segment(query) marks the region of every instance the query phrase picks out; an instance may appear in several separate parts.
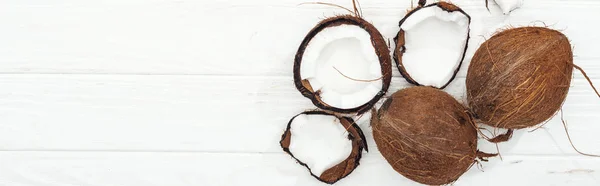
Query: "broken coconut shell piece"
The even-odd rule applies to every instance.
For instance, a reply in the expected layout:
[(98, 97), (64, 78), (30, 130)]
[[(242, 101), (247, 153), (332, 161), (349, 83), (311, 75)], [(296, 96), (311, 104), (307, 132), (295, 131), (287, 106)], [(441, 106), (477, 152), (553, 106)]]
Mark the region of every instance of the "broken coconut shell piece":
[[(494, 0), (497, 5), (499, 6), (503, 13), (504, 14), (508, 14), (514, 10), (515, 10), (522, 6), (524, 1), (525, 0)], [(493, 1), (491, 0), (485, 0), (486, 6), (486, 7), (489, 11), (489, 1)]]
[(408, 13), (400, 22), (400, 30), (394, 39), (396, 44), (393, 56), (397, 66), (401, 74), (409, 83), (417, 85), (428, 86), (443, 89), (454, 79), (460, 68), (465, 57), (469, 39), (470, 25), (471, 20), (470, 16), (457, 6), (447, 2), (440, 2), (432, 4), (426, 6), (422, 6), (422, 1), (419, 6)]
[(420, 86), (400, 90), (387, 99), (377, 113), (373, 112), (371, 124), (375, 141), (381, 154), (398, 173), (416, 182), (429, 185), (443, 185), (453, 183), (474, 164), (479, 160), (486, 161), (485, 158), (495, 156), (495, 154), (488, 154), (477, 150), (477, 142), (478, 132), (475, 124), (468, 110), (450, 95), (438, 89)]
[(284, 151), (293, 157), (300, 165), (305, 166), (313, 177), (325, 183), (332, 184), (349, 175), (359, 164), (363, 149), (368, 150), (364, 135), (359, 127), (354, 122), (351, 118), (345, 117), (340, 117), (321, 111), (309, 111), (294, 116), (289, 122), (286, 130), (282, 136), (280, 144)]
[(348, 15), (344, 15), (326, 19), (322, 21), (308, 33), (300, 45), (295, 58), (293, 71), (295, 86), (304, 96), (308, 98), (319, 108), (337, 113), (352, 113), (361, 114), (369, 110), (388, 90), (392, 76), (391, 67), (391, 60), (388, 47), (380, 32), (370, 23), (359, 17)]

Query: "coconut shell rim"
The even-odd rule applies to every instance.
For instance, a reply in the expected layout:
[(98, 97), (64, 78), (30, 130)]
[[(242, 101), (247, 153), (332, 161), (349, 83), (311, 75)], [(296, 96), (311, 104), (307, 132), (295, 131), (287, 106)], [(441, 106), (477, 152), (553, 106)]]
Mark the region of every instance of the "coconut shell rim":
[[(381, 33), (370, 23), (362, 18), (351, 15), (341, 15), (329, 18), (328, 18), (318, 23), (315, 27), (310, 30), (303, 40), (298, 49), (294, 59), (293, 73), (294, 75), (294, 84), (303, 96), (311, 100), (314, 105), (321, 109), (337, 113), (349, 114), (352, 113), (361, 114), (370, 110), (387, 92), (390, 86), (392, 75), (390, 51)], [(314, 91), (310, 85), (306, 80), (303, 80), (300, 74), (300, 68), (305, 49), (313, 38), (320, 32), (326, 28), (342, 25), (353, 25), (358, 26), (364, 30), (370, 35), (373, 48), (378, 56), (382, 74), (382, 88), (371, 100), (357, 107), (347, 109), (334, 107), (322, 101), (319, 96), (320, 92), (318, 91)]]
[[(361, 128), (355, 123), (353, 119), (348, 117), (338, 116), (334, 114), (317, 110), (312, 111), (308, 111), (302, 112), (298, 114), (291, 118), (287, 125), (286, 129), (282, 135), (280, 142), (280, 145), (284, 152), (290, 155), (297, 163), (306, 168), (309, 172), (311, 176), (322, 182), (329, 184), (333, 184), (351, 174), (360, 164), (360, 160), (362, 157), (362, 153), (363, 149), (368, 152), (368, 146), (363, 132)], [(353, 167), (348, 173), (337, 178), (333, 181), (327, 181), (322, 179), (318, 176), (313, 174), (313, 173), (309, 166), (295, 157), (290, 151), (289, 148), (284, 146), (284, 141), (288, 139), (288, 134), (290, 134), (291, 124), (294, 119), (301, 115), (322, 115), (333, 116), (340, 120), (340, 125), (343, 118), (344, 119), (349, 122), (353, 129), (357, 131), (358, 136), (353, 136), (352, 141), (361, 141), (362, 143), (358, 142), (358, 146), (352, 148), (358, 148), (358, 152), (354, 158), (354, 162)], [(352, 152), (346, 159), (338, 164), (349, 161), (352, 156)], [(352, 135), (352, 133), (348, 131), (348, 135)], [(326, 171), (332, 168), (327, 169)]]
[[(446, 2), (437, 2), (424, 6), (420, 6), (410, 11), (404, 18), (399, 21), (399, 27), (413, 14), (418, 11), (424, 8), (428, 8), (434, 6), (436, 6), (445, 11), (449, 12), (453, 12), (457, 11), (461, 13), (467, 17), (469, 21), (467, 32), (467, 36), (462, 57), (458, 65), (454, 71), (452, 77), (444, 85), (440, 87), (430, 86), (438, 89), (443, 89), (447, 87), (455, 79), (463, 64), (466, 57), (466, 53), (468, 49), (468, 43), (470, 39), (470, 32), (471, 16), (459, 7), (453, 4)], [(398, 55), (402, 56), (406, 49), (404, 43), (404, 41), (400, 44), (397, 40), (401, 37), (404, 39), (404, 31), (401, 27), (400, 30), (394, 38), (396, 45), (392, 56), (397, 67), (402, 77), (412, 84), (418, 86), (424, 86), (416, 81), (411, 77), (403, 66), (401, 60), (399, 61)], [(444, 6), (449, 4), (456, 8), (454, 9), (450, 9)]]

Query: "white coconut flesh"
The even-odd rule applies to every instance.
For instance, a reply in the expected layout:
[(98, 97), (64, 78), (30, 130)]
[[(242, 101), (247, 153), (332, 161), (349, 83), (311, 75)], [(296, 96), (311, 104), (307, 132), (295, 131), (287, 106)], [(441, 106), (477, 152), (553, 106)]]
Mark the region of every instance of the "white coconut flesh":
[(500, 7), (504, 14), (507, 14), (523, 5), (523, 0), (495, 0), (496, 4)]
[(348, 138), (348, 134), (344, 127), (336, 117), (328, 115), (308, 115), (304, 114), (298, 116), (292, 121), (290, 129), (291, 136), (289, 150), (298, 160), (306, 164), (310, 169), (312, 174), (316, 175), (318, 177), (325, 171), (342, 162), (349, 157), (352, 150), (352, 141)]
[(400, 27), (405, 33), (405, 52), (402, 56), (402, 63), (406, 71), (410, 77), (421, 85), (432, 86), (440, 88), (450, 81), (455, 71), (459, 66), (465, 51), (465, 46), (467, 41), (469, 28), (469, 18), (465, 15), (457, 11), (451, 12), (447, 12), (436, 6), (433, 6), (424, 8), (413, 13), (404, 21)]
[[(344, 109), (350, 109), (358, 107), (370, 101), (381, 91), (383, 84), (382, 79), (377, 79), (382, 77), (381, 67), (378, 56), (372, 43), (370, 34), (366, 30), (354, 25), (340, 25), (326, 28), (313, 37), (305, 49), (300, 68), (300, 75), (302, 80), (307, 79), (314, 91), (320, 91), (320, 97), (323, 102), (333, 107)], [(367, 82), (358, 80), (376, 80)]]

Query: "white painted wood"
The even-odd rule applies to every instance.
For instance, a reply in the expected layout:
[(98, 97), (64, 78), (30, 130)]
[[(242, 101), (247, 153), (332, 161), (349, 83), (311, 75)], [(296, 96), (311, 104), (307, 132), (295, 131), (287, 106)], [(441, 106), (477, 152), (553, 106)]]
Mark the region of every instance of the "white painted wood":
[[(194, 186), (198, 185), (209, 186), (232, 185), (267, 186), (317, 186), (326, 185), (309, 176), (308, 171), (294, 162), (290, 157), (282, 153), (268, 154), (238, 154), (190, 153), (154, 153), (132, 152), (128, 153), (102, 152), (0, 152), (0, 181), (0, 185), (23, 186), (41, 185), (48, 186), (110, 186), (133, 185), (158, 186)], [(600, 163), (597, 159), (577, 156), (560, 157), (552, 156), (505, 156), (503, 161), (494, 161), (483, 163), (483, 172), (474, 167), (453, 185), (531, 185), (535, 186), (556, 185), (571, 185), (590, 186), (600, 184), (597, 178), (600, 174), (597, 170), (591, 170), (590, 167), (599, 167)], [(357, 169), (348, 177), (335, 184), (340, 186), (361, 185), (418, 185), (396, 173), (379, 154), (366, 154)]]
[[(0, 1), (0, 185), (21, 186), (56, 186), (193, 185), (276, 185), (321, 185), (279, 148), (278, 141), (290, 117), (314, 106), (294, 89), (291, 74), (293, 56), (304, 35), (322, 18), (345, 12), (340, 9), (315, 5), (297, 6), (303, 0), (240, 0), (218, 1), (188, 0), (113, 0), (91, 1), (67, 0), (21, 0), (17, 1)], [(569, 145), (559, 118), (555, 117), (541, 129), (534, 132), (518, 131), (511, 142), (498, 146), (504, 157), (484, 164), (485, 173), (473, 168), (455, 185), (599, 185), (600, 159), (578, 155)], [(600, 84), (600, 55), (596, 52), (600, 37), (597, 32), (600, 15), (600, 2), (595, 0), (527, 0), (522, 8), (507, 16), (501, 15), (498, 8), (491, 3), (491, 13), (484, 10), (484, 0), (453, 0), (473, 16), (471, 45), (459, 76), (446, 90), (460, 100), (464, 99), (464, 78), (470, 57), (489, 34), (507, 25), (543, 25), (540, 21), (563, 31), (572, 41), (576, 55), (575, 62), (585, 68), (596, 84)], [(584, 152), (600, 154), (600, 139), (596, 135), (600, 128), (600, 100), (578, 72), (574, 72), (574, 80), (564, 107), (565, 115), (574, 143)], [(356, 171), (336, 185), (416, 185), (392, 170), (378, 152), (365, 116), (360, 123), (371, 147)], [(374, 24), (386, 38), (393, 38), (398, 30), (397, 24), (410, 6), (410, 1), (361, 0), (365, 18)], [(395, 68), (390, 93), (409, 86), (399, 75)], [(481, 142), (479, 149), (495, 153), (496, 146)], [(335, 3), (350, 7), (350, 0), (330, 0)]]
[[(290, 77), (257, 77), (130, 75), (2, 75), (0, 79), (0, 141), (0, 150), (38, 150), (153, 151), (243, 152), (281, 152), (278, 141), (289, 119), (302, 111), (315, 108), (308, 99), (304, 98), (294, 87)], [(599, 120), (600, 101), (584, 80), (576, 79), (564, 107), (568, 122), (576, 144), (587, 151), (600, 153), (600, 139), (594, 137), (600, 126), (589, 122)], [(519, 143), (502, 148), (508, 154), (574, 154), (567, 142), (559, 117), (546, 124), (547, 129), (524, 135), (514, 141)], [(464, 78), (459, 78), (446, 90), (462, 101), (464, 91)], [(394, 78), (390, 93), (408, 86), (403, 78)], [(367, 135), (371, 135), (367, 124), (363, 124)]]
[[(46, 1), (24, 0), (22, 1), (0, 1), (0, 73), (45, 73), (158, 74), (216, 74), (239, 75), (290, 75), (293, 58), (299, 44), (307, 32), (322, 18), (346, 12), (340, 9), (316, 5), (297, 5), (304, 0), (269, 0), (249, 1), (243, 0), (221, 1), (177, 0), (127, 0), (86, 1), (72, 0)], [(540, 20), (554, 28), (563, 30), (571, 39), (575, 48), (576, 62), (592, 71), (598, 72), (600, 57), (595, 49), (598, 45), (596, 41), (600, 40), (595, 23), (600, 22), (600, 2), (591, 0), (563, 1), (530, 0), (520, 9), (507, 16), (502, 15), (492, 2), (490, 14), (484, 7), (484, 0), (454, 0), (473, 16), (470, 55), (484, 39), (480, 36), (493, 32), (496, 28), (508, 25), (541, 25)], [(381, 0), (362, 0), (364, 17), (378, 28), (384, 36), (391, 39), (397, 34), (399, 21), (410, 6), (410, 0), (395, 1)], [(350, 7), (350, 0), (332, 0), (328, 1)]]

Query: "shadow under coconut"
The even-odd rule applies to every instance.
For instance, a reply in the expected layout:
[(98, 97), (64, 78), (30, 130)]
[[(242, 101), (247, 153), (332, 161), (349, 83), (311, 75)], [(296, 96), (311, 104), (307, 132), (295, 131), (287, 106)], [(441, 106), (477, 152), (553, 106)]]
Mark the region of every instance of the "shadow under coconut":
[[(524, 135), (530, 131), (529, 129), (523, 129), (521, 130), (514, 130), (512, 137), (508, 141), (499, 143), (492, 143), (480, 136), (478, 140), (478, 149), (483, 152), (492, 153), (498, 153), (499, 150), (499, 156), (493, 157), (488, 159), (488, 162), (480, 162), (482, 166), (483, 171), (487, 170), (492, 169), (502, 160), (502, 155), (509, 155), (512, 150), (519, 142), (523, 135)], [(486, 125), (480, 124), (481, 131), (488, 137), (492, 137), (489, 131), (493, 132), (494, 128)], [(506, 133), (507, 129), (497, 129), (496, 134), (502, 134)], [(476, 172), (482, 172), (477, 168), (472, 168), (469, 172), (476, 170)], [(466, 173), (464, 174), (470, 174)], [(470, 173), (471, 174), (475, 173)]]
[[(467, 181), (472, 177), (476, 177), (480, 174), (491, 174), (487, 172), (492, 172), (497, 166), (505, 164), (501, 156), (510, 154), (510, 152), (519, 142), (522, 136), (530, 130), (515, 130), (513, 134), (509, 141), (496, 144), (489, 142), (485, 139), (483, 137), (479, 137), (478, 142), (478, 149), (483, 152), (492, 153), (497, 153), (499, 148), (500, 156), (493, 157), (489, 158), (487, 162), (481, 161), (475, 164), (456, 181), (461, 183), (461, 179)], [(485, 125), (480, 125), (480, 127), (493, 131), (493, 128)], [(505, 128), (497, 131), (497, 134), (503, 134), (506, 132)], [(489, 136), (490, 135), (486, 130), (485, 134)]]

